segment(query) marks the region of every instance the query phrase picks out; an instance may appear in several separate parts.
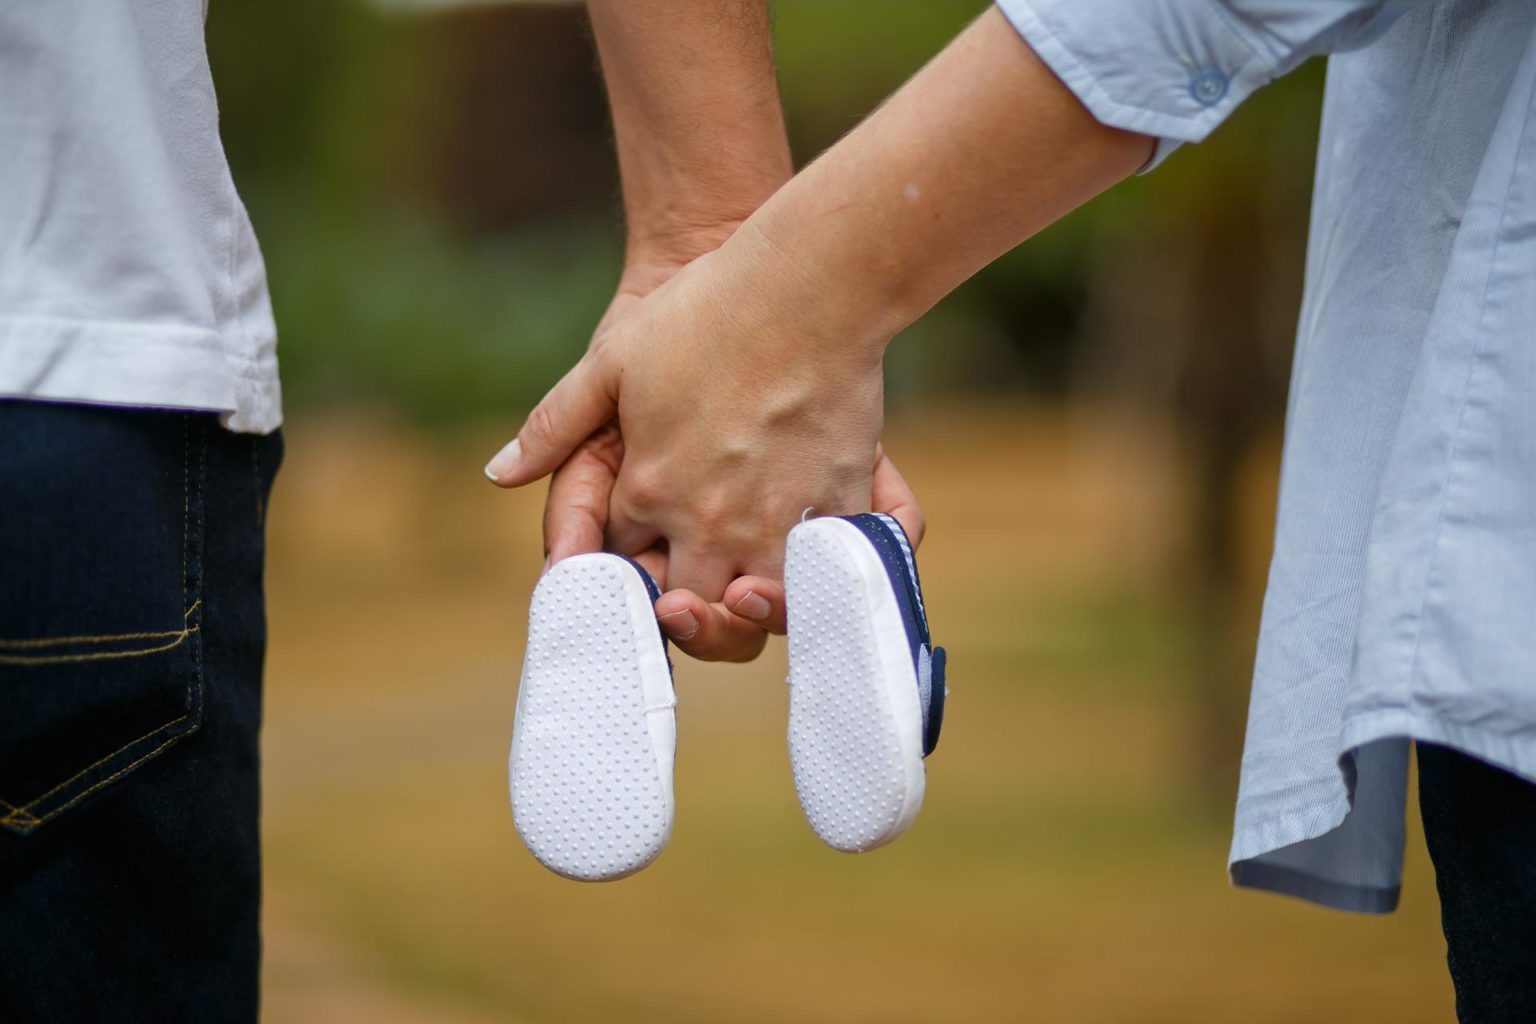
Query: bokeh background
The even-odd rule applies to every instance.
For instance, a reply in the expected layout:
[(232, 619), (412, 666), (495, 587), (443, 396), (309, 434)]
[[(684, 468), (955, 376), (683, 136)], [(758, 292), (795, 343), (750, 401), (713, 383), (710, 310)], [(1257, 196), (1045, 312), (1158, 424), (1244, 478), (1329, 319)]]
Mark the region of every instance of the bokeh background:
[[(678, 824), (669, 850), (651, 869), (613, 886), (582, 886), (547, 875), (518, 845), (506, 804), (504, 770), (529, 592), (541, 561), (538, 493), (504, 494), (484, 484), (479, 468), (582, 348), (617, 279), (620, 226), (603, 96), (580, 5), (269, 0), (213, 4), (208, 28), (227, 148), (267, 256), (281, 339), (290, 450), (271, 511), (271, 639), (266, 728), (266, 1018), (271, 1021), (972, 1021), (1143, 1022), (1451, 1019), (1431, 872), (1413, 821), (1403, 908), (1390, 918), (1353, 917), (1228, 887), (1223, 872), (1257, 615), (1269, 550), (1283, 398), (1296, 310), (1322, 74), (1315, 63), (1257, 95), (1213, 139), (1117, 189), (983, 271), (896, 342), (889, 359), (888, 447), (926, 503), (931, 533), (920, 554), (937, 638), (951, 650), (952, 702), (921, 819), (898, 844), (858, 858), (823, 849), (798, 815), (784, 748), (783, 643), (749, 667), (679, 663)], [(790, 132), (801, 162), (836, 140), (985, 6), (978, 0), (775, 0), (776, 44)]]

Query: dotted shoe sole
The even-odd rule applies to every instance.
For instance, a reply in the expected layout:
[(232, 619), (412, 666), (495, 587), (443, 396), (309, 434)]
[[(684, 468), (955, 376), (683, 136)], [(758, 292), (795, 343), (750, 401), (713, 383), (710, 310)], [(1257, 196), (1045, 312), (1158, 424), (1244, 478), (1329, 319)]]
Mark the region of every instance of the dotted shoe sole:
[(534, 592), (509, 762), (510, 792), (515, 828), (526, 847), (546, 868), (568, 878), (586, 881), (614, 880), (636, 872), (656, 858), (669, 840), (673, 820), (674, 696), (670, 668), (653, 612), (653, 586), (640, 568), (618, 555), (592, 554), (571, 557), (550, 568)]
[(920, 679), (912, 640), (892, 572), (870, 535), (849, 519), (827, 517), (805, 521), (790, 532), (786, 552), (785, 578), (788, 621), (789, 685), (788, 747), (797, 795), (808, 822), (820, 839), (838, 850), (862, 853), (898, 838), (916, 818), (924, 796), (925, 723)]

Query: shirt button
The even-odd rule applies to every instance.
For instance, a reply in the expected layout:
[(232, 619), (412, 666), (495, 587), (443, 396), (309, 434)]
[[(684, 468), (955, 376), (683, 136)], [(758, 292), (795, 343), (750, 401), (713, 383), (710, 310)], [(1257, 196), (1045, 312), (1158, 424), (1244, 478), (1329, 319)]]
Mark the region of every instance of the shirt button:
[(1190, 81), (1189, 90), (1193, 98), (1203, 106), (1211, 106), (1220, 100), (1226, 93), (1229, 81), (1226, 75), (1216, 69), (1205, 69), (1195, 74)]

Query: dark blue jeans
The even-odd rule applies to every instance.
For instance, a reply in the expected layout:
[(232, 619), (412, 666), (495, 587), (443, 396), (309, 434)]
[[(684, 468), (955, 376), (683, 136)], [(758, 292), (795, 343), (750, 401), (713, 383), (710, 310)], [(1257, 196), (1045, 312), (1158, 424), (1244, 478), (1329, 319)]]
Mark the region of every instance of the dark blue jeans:
[(257, 1009), (259, 956), (258, 738), (265, 631), (262, 584), (264, 512), (282, 441), (226, 432), (210, 414), (0, 400), (0, 1021), (255, 1021)]
[(1421, 812), (1441, 903), (1448, 964), (1456, 992), (1457, 1015), (1462, 1024), (1529, 1024), (1536, 1021), (1536, 784), (1445, 746), (1417, 743)]

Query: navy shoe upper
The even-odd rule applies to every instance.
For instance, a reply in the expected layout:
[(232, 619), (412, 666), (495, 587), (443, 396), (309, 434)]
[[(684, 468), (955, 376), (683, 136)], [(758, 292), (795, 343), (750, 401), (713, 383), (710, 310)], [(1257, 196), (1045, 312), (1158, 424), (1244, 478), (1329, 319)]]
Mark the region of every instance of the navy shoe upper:
[[(636, 572), (643, 581), (653, 606), (662, 595), (660, 587), (651, 575), (642, 565), (632, 558), (620, 555)], [(672, 663), (670, 655), (671, 647), (667, 636), (658, 619), (657, 630), (660, 637), (669, 672), (675, 674), (675, 667)]]
[(653, 604), (661, 597), (661, 589), (649, 572), (636, 560), (627, 556), (619, 555), (631, 565), (643, 580)]
[(946, 654), (943, 648), (932, 646), (912, 546), (899, 521), (881, 512), (841, 517), (861, 530), (877, 551), (891, 581), (906, 631), (917, 678), (924, 726), (923, 752), (926, 757), (936, 747), (941, 729), (946, 691), (945, 678)]

